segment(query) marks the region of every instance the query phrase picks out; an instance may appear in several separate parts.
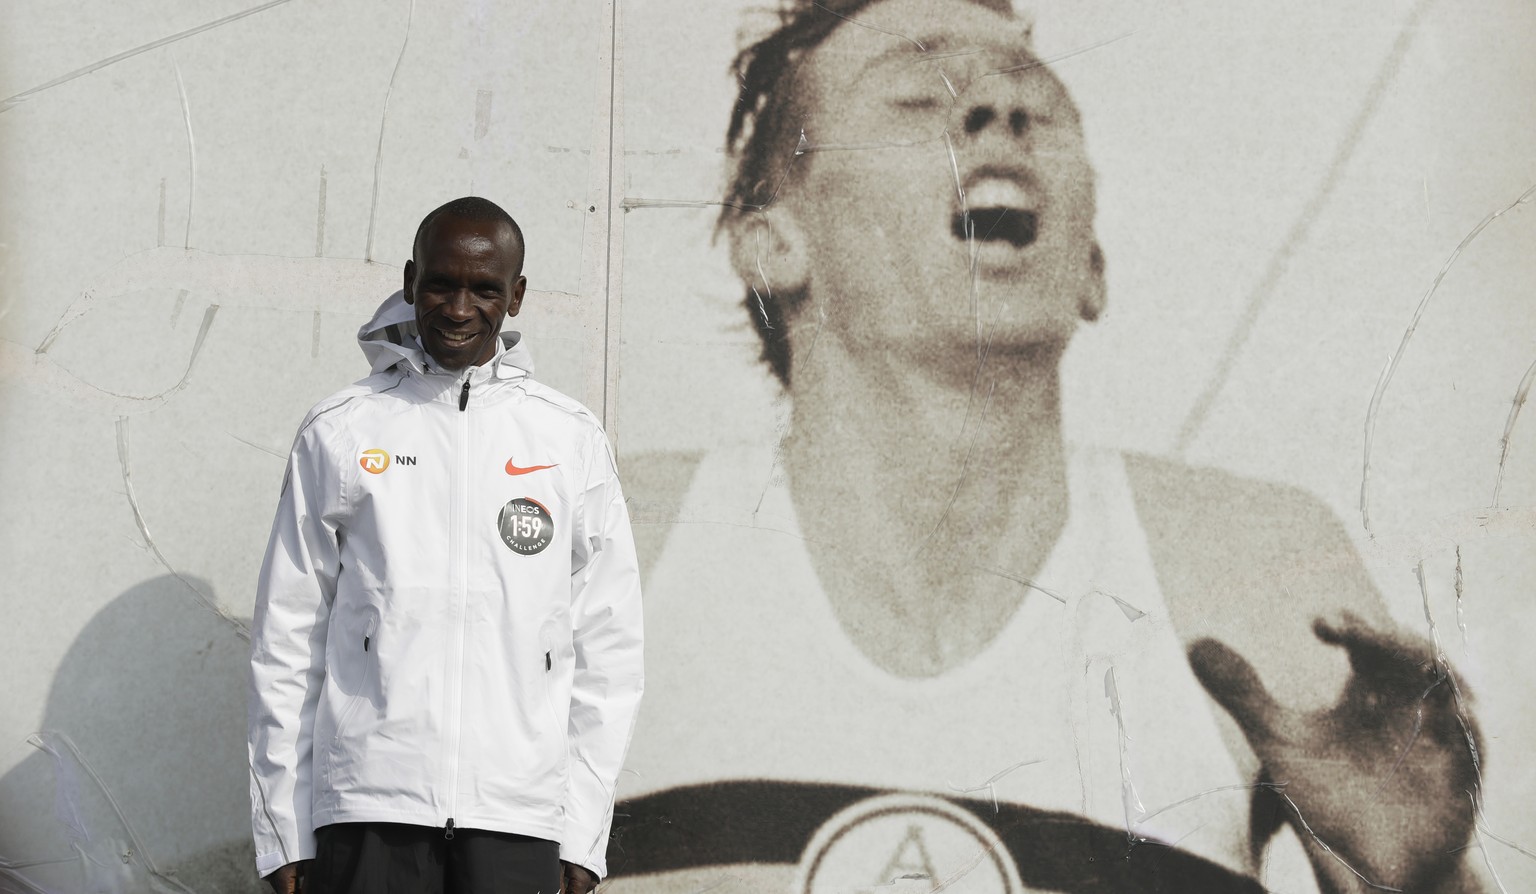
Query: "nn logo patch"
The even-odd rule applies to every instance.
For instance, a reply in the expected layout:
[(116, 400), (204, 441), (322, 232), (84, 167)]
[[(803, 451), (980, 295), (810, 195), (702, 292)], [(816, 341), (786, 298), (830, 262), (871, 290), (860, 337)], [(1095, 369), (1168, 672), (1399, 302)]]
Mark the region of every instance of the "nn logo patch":
[(416, 456), (397, 454), (392, 458), (390, 453), (382, 449), (374, 448), (363, 451), (359, 459), (361, 467), (366, 471), (372, 474), (381, 474), (393, 464), (400, 466), (413, 466), (417, 464)]

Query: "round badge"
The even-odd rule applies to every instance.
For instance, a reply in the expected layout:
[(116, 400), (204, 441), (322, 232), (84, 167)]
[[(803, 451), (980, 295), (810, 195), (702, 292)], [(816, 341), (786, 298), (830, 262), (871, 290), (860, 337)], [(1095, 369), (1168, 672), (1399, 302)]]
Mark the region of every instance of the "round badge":
[(551, 542), (554, 532), (552, 516), (543, 505), (529, 498), (516, 498), (504, 505), (498, 516), (498, 527), (503, 542), (514, 552), (524, 555), (532, 555), (543, 551)]
[(1035, 890), (1024, 886), (1009, 851), (995, 833), (975, 816), (951, 803), (932, 796), (899, 794), (876, 796), (856, 803), (825, 821), (801, 856), (795, 894), (820, 894), (856, 892), (892, 892), (896, 894), (927, 894), (937, 891), (983, 894), (1015, 894)]

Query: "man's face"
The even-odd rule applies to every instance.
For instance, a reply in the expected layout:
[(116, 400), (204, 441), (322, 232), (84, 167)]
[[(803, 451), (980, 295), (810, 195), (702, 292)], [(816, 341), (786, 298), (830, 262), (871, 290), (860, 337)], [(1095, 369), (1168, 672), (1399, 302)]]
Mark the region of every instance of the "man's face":
[(800, 308), (796, 332), (827, 326), (853, 350), (896, 352), (896, 356), (925, 362), (959, 358), (974, 368), (978, 341), (996, 351), (1068, 340), (1084, 313), (1096, 313), (1103, 294), (1100, 264), (1095, 261), (1093, 185), (1077, 111), (1057, 77), (1030, 53), (1021, 22), (961, 0), (881, 0), (833, 32), (802, 69), (798, 89), (811, 147), (785, 202), (807, 245), (806, 285), (815, 308)]
[(405, 264), (404, 299), (414, 306), (419, 335), (426, 351), (443, 369), (456, 370), (485, 363), (495, 354), (497, 340), (504, 318), (518, 314), (527, 282), (520, 274), (523, 252), (511, 228), (501, 222), (468, 220), (444, 215), (432, 222), (416, 248), (416, 257)]

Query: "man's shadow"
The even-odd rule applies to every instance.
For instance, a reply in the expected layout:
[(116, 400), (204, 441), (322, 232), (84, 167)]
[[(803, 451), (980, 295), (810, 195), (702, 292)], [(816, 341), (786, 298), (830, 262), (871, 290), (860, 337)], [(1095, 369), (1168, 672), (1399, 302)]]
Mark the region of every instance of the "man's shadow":
[(261, 891), (251, 842), (245, 728), (249, 643), (237, 626), (211, 611), (188, 587), (212, 593), (206, 582), (164, 575), (130, 588), (99, 612), (79, 633), (51, 682), (42, 730), (27, 743), (3, 743), (33, 752), (0, 779), (0, 892), (192, 891), (203, 894)]

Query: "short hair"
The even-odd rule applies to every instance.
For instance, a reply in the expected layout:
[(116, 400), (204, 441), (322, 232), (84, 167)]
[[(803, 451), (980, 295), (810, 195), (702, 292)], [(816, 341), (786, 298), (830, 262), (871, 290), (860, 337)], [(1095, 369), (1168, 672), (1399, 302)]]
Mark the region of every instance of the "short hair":
[[(740, 221), (749, 213), (766, 209), (774, 200), (800, 147), (800, 110), (790, 92), (796, 72), (806, 56), (852, 16), (878, 0), (790, 0), (778, 11), (779, 26), (769, 35), (740, 51), (732, 63), (732, 73), (742, 88), (728, 126), (725, 149), (735, 163), (718, 224), (721, 229)], [(784, 387), (790, 385), (790, 351), (786, 324), (786, 310), (796, 307), (807, 297), (803, 289), (780, 295), (759, 295), (749, 283), (743, 300), (762, 344), (761, 358)], [(965, 0), (1011, 17), (1015, 14), (1010, 0)]]
[(413, 259), (419, 251), (422, 239), (434, 221), (443, 216), (473, 221), (495, 221), (503, 223), (511, 228), (520, 252), (519, 271), (526, 253), (526, 247), (520, 226), (506, 211), (494, 202), (479, 196), (465, 196), (447, 202), (427, 214), (418, 226), (412, 245)]

